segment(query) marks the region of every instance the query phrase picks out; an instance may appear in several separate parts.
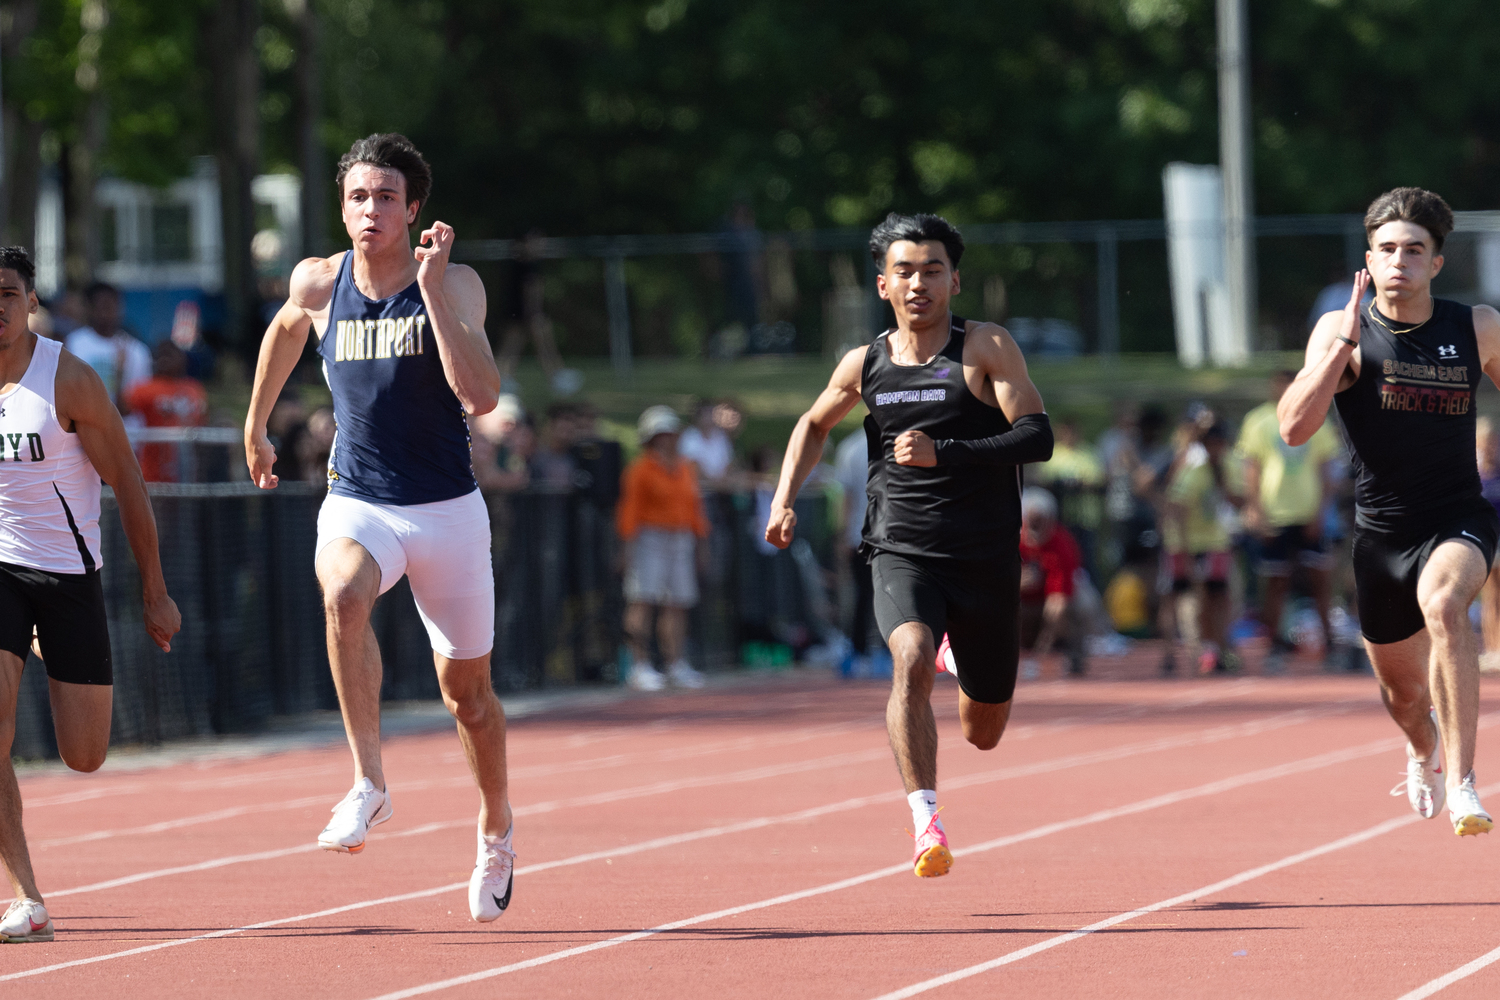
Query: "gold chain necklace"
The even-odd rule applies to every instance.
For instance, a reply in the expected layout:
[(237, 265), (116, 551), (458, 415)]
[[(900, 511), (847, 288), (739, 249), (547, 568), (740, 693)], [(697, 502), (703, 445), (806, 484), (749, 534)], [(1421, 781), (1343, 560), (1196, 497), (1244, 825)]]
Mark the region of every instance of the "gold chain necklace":
[(1409, 327), (1402, 329), (1395, 328), (1374, 309), (1372, 300), (1367, 306), (1367, 312), (1371, 320), (1379, 325), (1392, 335), (1398, 336), (1412, 333), (1429, 323), (1433, 315), (1429, 315), (1428, 319)]

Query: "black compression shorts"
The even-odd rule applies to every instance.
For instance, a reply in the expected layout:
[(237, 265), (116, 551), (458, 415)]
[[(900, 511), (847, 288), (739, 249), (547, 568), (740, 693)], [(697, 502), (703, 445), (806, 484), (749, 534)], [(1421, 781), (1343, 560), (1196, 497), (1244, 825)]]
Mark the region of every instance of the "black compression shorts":
[(97, 569), (77, 574), (54, 573), (0, 562), (0, 650), (14, 654), (24, 662), (32, 643), (34, 628), (49, 678), (73, 684), (112, 685), (111, 653), (102, 587)]
[(935, 645), (948, 633), (961, 689), (973, 701), (988, 704), (1008, 703), (1014, 694), (1019, 656), (1019, 609), (1020, 553), (1012, 550), (998, 558), (975, 560), (911, 557), (878, 551), (871, 559), (876, 623), (887, 643), (895, 629), (907, 622), (921, 622), (931, 630)]
[(1465, 540), (1478, 547), (1487, 567), (1493, 564), (1500, 533), (1500, 522), (1490, 504), (1482, 500), (1451, 515), (1429, 522), (1424, 526), (1391, 533), (1357, 526), (1353, 541), (1353, 564), (1361, 629), (1365, 638), (1373, 644), (1388, 644), (1408, 638), (1426, 626), (1417, 598), (1418, 580), (1436, 546), (1448, 540)]

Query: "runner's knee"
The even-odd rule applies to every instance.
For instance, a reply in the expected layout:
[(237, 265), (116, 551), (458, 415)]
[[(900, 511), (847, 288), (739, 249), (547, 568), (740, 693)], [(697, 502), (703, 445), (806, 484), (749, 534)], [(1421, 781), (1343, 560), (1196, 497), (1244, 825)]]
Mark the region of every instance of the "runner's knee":
[(74, 771), (88, 773), (98, 770), (105, 761), (107, 754), (107, 745), (66, 746), (59, 744), (59, 755), (66, 765)]
[(1004, 729), (1003, 723), (996, 727), (990, 726), (978, 727), (964, 726), (964, 733), (965, 740), (981, 751), (993, 750), (1000, 742)]
[(336, 625), (359, 624), (369, 617), (374, 603), (367, 588), (359, 585), (356, 580), (341, 577), (325, 581), (323, 589), (324, 607), (330, 623)]
[(1468, 602), (1462, 600), (1452, 587), (1440, 587), (1420, 597), (1420, 606), (1425, 621), (1429, 629), (1454, 634), (1469, 627), (1468, 618)]

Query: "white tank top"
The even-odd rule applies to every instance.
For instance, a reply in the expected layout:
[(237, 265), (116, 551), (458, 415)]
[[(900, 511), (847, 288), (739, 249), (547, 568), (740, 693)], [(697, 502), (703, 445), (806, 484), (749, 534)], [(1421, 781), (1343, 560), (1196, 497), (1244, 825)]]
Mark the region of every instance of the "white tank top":
[(56, 373), (62, 345), (38, 336), (29, 367), (17, 386), (0, 397), (0, 562), (56, 573), (77, 574), (96, 569), (102, 564), (99, 525), (101, 480), (85, 453), (76, 433), (67, 432), (58, 421), (55, 402)]

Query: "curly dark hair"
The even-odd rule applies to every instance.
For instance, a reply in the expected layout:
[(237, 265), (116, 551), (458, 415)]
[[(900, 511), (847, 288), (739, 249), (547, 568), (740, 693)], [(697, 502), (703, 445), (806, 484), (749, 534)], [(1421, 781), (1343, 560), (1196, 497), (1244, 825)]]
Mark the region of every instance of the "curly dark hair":
[(431, 169), (419, 151), (404, 135), (393, 133), (371, 135), (356, 141), (338, 162), (336, 181), (342, 201), (344, 181), (349, 171), (358, 163), (400, 171), (405, 179), (407, 204), (418, 202), (418, 213), (430, 197), (432, 182)]
[(872, 258), (878, 267), (884, 269), (889, 248), (894, 242), (903, 241), (922, 242), (934, 239), (943, 243), (952, 268), (957, 269), (965, 247), (963, 239), (959, 231), (944, 218), (932, 214), (902, 215), (892, 212), (871, 233), (869, 248)]
[(1442, 197), (1432, 192), (1416, 187), (1401, 187), (1386, 192), (1375, 199), (1368, 208), (1364, 221), (1368, 241), (1381, 226), (1394, 221), (1405, 221), (1424, 227), (1434, 239), (1434, 253), (1441, 252), (1447, 235), (1454, 229), (1453, 211)]
[(16, 271), (21, 278), (27, 292), (35, 291), (35, 267), (27, 250), (19, 246), (5, 246), (0, 248), (0, 269), (8, 269)]

